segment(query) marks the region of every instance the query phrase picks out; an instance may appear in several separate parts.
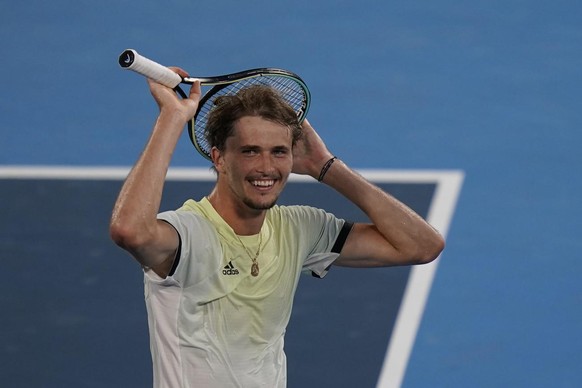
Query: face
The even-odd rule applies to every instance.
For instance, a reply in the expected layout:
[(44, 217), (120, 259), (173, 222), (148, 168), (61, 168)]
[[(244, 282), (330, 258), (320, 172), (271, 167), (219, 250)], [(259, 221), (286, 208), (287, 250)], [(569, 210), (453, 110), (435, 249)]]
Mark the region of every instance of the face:
[(269, 121), (257, 116), (245, 116), (235, 122), (234, 129), (234, 135), (228, 138), (223, 152), (215, 148), (212, 151), (215, 166), (219, 174), (217, 187), (232, 200), (233, 205), (248, 209), (261, 210), (271, 208), (276, 202), (285, 185), (293, 165), (291, 130), (285, 126)]

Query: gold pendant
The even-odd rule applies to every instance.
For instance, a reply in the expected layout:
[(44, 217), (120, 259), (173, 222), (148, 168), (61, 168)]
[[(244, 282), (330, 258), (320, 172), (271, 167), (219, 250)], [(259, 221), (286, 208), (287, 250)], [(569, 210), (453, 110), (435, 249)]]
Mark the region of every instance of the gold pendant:
[(253, 262), (253, 263), (251, 267), (251, 274), (253, 277), (257, 277), (259, 274), (259, 267), (257, 262)]

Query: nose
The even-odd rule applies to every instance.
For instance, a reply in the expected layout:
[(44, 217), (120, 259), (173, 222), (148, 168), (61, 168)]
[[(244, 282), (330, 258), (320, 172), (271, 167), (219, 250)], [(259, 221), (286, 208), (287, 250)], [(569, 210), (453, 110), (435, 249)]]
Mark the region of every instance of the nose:
[(274, 169), (274, 163), (273, 159), (271, 155), (266, 153), (262, 153), (260, 157), (260, 160), (257, 167), (258, 171), (262, 173), (271, 173)]

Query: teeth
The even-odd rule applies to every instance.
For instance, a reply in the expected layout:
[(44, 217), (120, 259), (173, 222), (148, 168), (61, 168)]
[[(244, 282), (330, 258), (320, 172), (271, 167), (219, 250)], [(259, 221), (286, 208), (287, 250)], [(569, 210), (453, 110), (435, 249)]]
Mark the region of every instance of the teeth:
[(259, 180), (255, 181), (251, 181), (254, 186), (267, 187), (271, 186), (274, 184), (274, 180)]

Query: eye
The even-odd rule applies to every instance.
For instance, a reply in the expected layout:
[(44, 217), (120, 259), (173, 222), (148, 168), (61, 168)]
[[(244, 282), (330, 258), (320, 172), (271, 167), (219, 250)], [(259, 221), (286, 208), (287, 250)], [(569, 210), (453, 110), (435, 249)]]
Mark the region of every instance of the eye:
[(243, 155), (250, 156), (256, 155), (258, 152), (256, 148), (243, 148), (241, 151)]
[(286, 156), (289, 152), (290, 151), (286, 148), (282, 147), (281, 148), (277, 148), (273, 150), (273, 154), (278, 157), (282, 157)]

